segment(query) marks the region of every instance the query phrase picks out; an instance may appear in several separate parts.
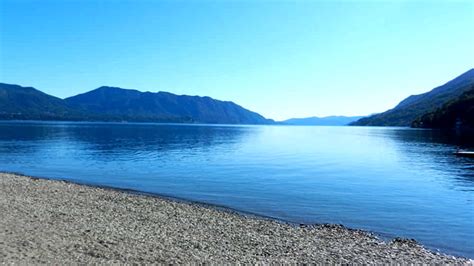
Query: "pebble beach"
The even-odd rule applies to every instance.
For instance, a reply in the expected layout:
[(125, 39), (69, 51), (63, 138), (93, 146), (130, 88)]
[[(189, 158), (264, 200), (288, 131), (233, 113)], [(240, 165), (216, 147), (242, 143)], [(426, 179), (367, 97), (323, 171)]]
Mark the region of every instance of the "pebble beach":
[(387, 243), (368, 232), (350, 229), (337, 225), (295, 225), (273, 220), (240, 214), (232, 211), (199, 204), (117, 190), (87, 186), (68, 182), (42, 179), (0, 172), (0, 263), (42, 264), (87, 263), (220, 263), (249, 263), (256, 264), (279, 263), (334, 263), (381, 264), (398, 263), (429, 264), (474, 264), (470, 260), (437, 253), (426, 249), (415, 241), (398, 238)]

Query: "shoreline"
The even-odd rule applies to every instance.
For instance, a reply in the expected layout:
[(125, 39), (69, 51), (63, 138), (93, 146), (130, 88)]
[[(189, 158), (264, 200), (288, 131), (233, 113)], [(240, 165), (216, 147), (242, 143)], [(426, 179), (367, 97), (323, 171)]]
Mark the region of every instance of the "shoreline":
[(309, 263), (313, 262), (338, 263), (425, 263), (474, 264), (472, 260), (436, 253), (411, 240), (396, 238), (389, 242), (383, 241), (372, 233), (337, 225), (322, 224), (314, 225), (301, 225), (231, 209), (226, 207), (132, 190), (78, 183), (73, 181), (26, 176), (21, 174), (0, 172), (0, 211), (5, 214), (0, 220), (0, 248), (0, 262), (19, 262), (36, 263), (69, 262), (101, 263), (108, 262), (127, 262), (150, 263), (155, 262), (178, 263), (200, 262), (289, 263)]
[(164, 194), (142, 191), (133, 189), (116, 187), (105, 185), (95, 184), (60, 178), (52, 178), (41, 176), (31, 176), (20, 172), (0, 171), (0, 180), (3, 174), (24, 177), (36, 180), (43, 180), (67, 183), (85, 187), (102, 189), (106, 191), (119, 192), (138, 196), (155, 198), (159, 200), (168, 201), (180, 204), (192, 205), (204, 208), (207, 208), (231, 214), (232, 215), (243, 216), (244, 218), (275, 222), (288, 225), (294, 227), (306, 227), (308, 228), (322, 226), (329, 226), (340, 227), (352, 231), (363, 232), (387, 243), (394, 240), (408, 241), (412, 241), (416, 243), (434, 254), (440, 254), (452, 257), (466, 258), (465, 257), (449, 254), (434, 248), (429, 248), (418, 242), (416, 239), (403, 237), (393, 236), (369, 230), (350, 227), (343, 224), (335, 223), (307, 223), (309, 224), (295, 222), (276, 217), (269, 216), (261, 214), (236, 209), (228, 206), (192, 200)]
[(105, 185), (95, 184), (59, 178), (52, 178), (40, 176), (32, 176), (18, 172), (0, 171), (0, 178), (4, 175), (8, 175), (26, 177), (35, 180), (42, 180), (62, 182), (92, 188), (98, 188), (107, 191), (127, 193), (137, 196), (156, 198), (159, 200), (174, 202), (180, 204), (195, 205), (200, 207), (214, 209), (218, 211), (225, 212), (236, 215), (243, 216), (247, 218), (273, 221), (294, 226), (316, 226), (335, 225), (344, 227), (350, 230), (357, 230), (364, 231), (377, 237), (389, 239), (391, 237), (385, 237), (375, 232), (347, 227), (341, 224), (321, 223), (305, 224), (289, 221), (284, 219), (236, 209), (228, 206), (192, 200), (175, 196), (157, 193), (140, 191), (135, 189), (123, 188)]

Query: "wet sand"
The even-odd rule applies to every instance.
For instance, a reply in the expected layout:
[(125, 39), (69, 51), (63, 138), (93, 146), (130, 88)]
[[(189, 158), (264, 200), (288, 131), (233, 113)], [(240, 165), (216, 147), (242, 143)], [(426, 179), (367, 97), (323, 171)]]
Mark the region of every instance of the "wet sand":
[(473, 264), (472, 261), (431, 252), (414, 241), (399, 239), (387, 243), (367, 232), (349, 229), (339, 225), (298, 226), (261, 218), (247, 216), (233, 212), (202, 205), (108, 189), (86, 186), (67, 182), (33, 178), (19, 175), (0, 173), (0, 263), (98, 263), (115, 262), (138, 263), (185, 263), (194, 262), (233, 263), (373, 263)]

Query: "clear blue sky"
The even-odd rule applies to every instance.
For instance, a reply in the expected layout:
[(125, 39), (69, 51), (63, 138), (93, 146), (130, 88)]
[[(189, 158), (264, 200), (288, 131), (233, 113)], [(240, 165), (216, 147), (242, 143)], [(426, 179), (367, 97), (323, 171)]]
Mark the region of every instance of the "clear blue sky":
[(149, 91), (167, 91), (179, 94), (206, 95), (223, 100), (231, 100), (245, 107), (277, 120), (294, 117), (338, 115), (365, 115), (391, 108), (408, 95), (425, 92), (474, 67), (474, 1), (196, 1), (96, 1), (76, 0), (50, 1), (0, 0), (0, 82), (32, 86), (57, 97), (67, 97), (105, 85)]

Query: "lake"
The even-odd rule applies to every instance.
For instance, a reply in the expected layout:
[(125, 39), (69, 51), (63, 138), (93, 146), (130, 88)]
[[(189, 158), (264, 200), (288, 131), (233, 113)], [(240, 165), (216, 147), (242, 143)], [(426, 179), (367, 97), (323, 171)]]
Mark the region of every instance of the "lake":
[(33, 122), (0, 122), (0, 171), (16, 172), (28, 175), (70, 180), (75, 182), (129, 189), (228, 207), (240, 211), (297, 223), (338, 223), (354, 228), (369, 230), (387, 239), (397, 236), (414, 238), (429, 248), (474, 259), (474, 159), (457, 157), (452, 154), (458, 146), (474, 148), (474, 139), (451, 132), (402, 128), (340, 127), (190, 125), (160, 124)]

